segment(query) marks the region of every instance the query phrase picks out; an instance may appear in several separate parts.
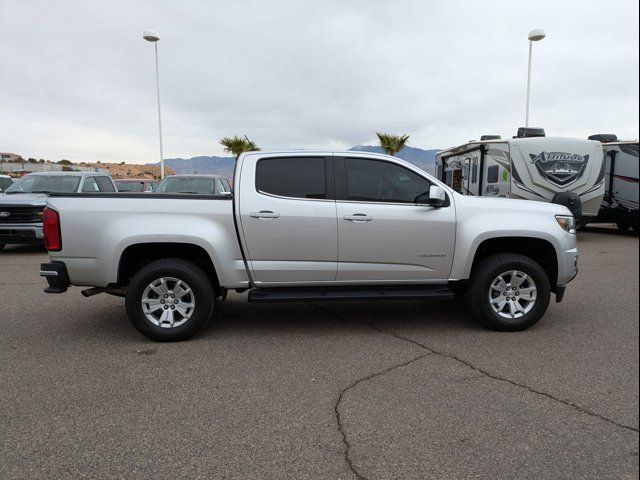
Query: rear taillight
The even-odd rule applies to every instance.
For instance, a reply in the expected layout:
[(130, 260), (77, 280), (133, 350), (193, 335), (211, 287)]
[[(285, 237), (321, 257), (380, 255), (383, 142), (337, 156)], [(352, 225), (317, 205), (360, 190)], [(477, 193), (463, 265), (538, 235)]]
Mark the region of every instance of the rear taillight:
[(60, 251), (62, 248), (61, 234), (59, 214), (57, 211), (47, 207), (44, 209), (43, 216), (43, 228), (45, 248), (49, 251)]

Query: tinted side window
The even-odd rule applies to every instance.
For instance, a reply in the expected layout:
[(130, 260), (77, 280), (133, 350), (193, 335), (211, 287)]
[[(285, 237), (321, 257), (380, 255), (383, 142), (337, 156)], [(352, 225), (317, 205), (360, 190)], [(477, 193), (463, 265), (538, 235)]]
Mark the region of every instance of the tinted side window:
[(115, 188), (113, 184), (109, 178), (104, 176), (97, 176), (96, 179), (99, 186), (99, 190), (102, 192), (115, 192)]
[(499, 172), (499, 168), (497, 165), (495, 166), (488, 167), (487, 174), (487, 183), (496, 183), (498, 182)]
[(286, 158), (271, 158), (259, 160), (256, 167), (256, 189), (261, 192), (287, 197), (317, 199), (326, 199), (325, 162), (323, 157), (288, 157)]
[(475, 157), (473, 160), (472, 173), (471, 183), (477, 183), (478, 165), (478, 161)]
[(403, 167), (389, 162), (366, 159), (346, 159), (345, 164), (346, 168), (348, 200), (399, 203), (415, 203), (416, 197), (429, 191), (431, 182), (417, 174)]
[(95, 177), (87, 177), (84, 182), (82, 190), (84, 192), (98, 192), (99, 188), (97, 183)]

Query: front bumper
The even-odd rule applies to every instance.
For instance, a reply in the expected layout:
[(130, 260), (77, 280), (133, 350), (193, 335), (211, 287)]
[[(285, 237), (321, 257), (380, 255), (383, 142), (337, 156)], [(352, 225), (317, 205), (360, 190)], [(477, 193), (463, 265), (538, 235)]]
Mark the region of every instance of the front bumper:
[(567, 250), (563, 251), (558, 260), (558, 274), (557, 285), (565, 285), (575, 278), (578, 272), (578, 266), (579, 256), (577, 247), (574, 247)]
[(47, 281), (48, 287), (44, 289), (44, 293), (63, 293), (67, 291), (70, 284), (69, 278), (66, 266), (63, 262), (56, 261), (40, 264), (40, 276), (44, 277)]
[(572, 245), (566, 245), (562, 252), (558, 258), (558, 278), (554, 291), (556, 295), (556, 303), (562, 302), (566, 289), (566, 285), (576, 277), (579, 270), (578, 261), (579, 263), (579, 256), (577, 247), (575, 245), (575, 240), (573, 240)]
[(7, 244), (29, 244), (42, 243), (44, 240), (43, 229), (42, 224), (0, 224), (0, 243)]

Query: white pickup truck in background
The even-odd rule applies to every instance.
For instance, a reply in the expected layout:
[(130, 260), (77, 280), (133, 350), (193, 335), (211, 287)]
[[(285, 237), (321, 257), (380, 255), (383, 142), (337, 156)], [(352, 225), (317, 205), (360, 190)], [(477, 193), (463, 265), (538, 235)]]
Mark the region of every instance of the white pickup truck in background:
[(147, 194), (54, 194), (49, 197), (44, 215), (45, 243), (52, 261), (41, 265), (41, 274), (49, 282), (48, 293), (64, 293), (70, 285), (87, 286), (84, 296), (103, 292), (124, 296), (129, 319), (142, 334), (157, 340), (181, 340), (195, 334), (210, 318), (218, 299), (224, 299), (228, 290), (247, 291), (250, 302), (452, 298), (465, 293), (477, 318), (490, 328), (505, 331), (524, 330), (537, 322), (546, 311), (552, 291), (560, 302), (568, 282), (576, 275), (578, 258), (574, 218), (566, 207), (554, 204), (497, 198), (478, 198), (461, 195), (414, 166), (395, 157), (359, 152), (297, 152), (252, 152), (241, 155), (236, 164), (233, 195)]

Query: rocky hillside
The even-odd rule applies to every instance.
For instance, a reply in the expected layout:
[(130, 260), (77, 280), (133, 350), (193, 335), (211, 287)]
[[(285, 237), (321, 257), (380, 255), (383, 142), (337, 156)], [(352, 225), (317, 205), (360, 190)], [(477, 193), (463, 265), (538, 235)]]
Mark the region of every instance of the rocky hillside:
[[(160, 167), (156, 165), (122, 164), (96, 162), (98, 163), (85, 163), (79, 165), (93, 167), (107, 172), (114, 178), (135, 178), (160, 179)], [(169, 167), (165, 164), (165, 175), (173, 175), (177, 173), (176, 171)]]

